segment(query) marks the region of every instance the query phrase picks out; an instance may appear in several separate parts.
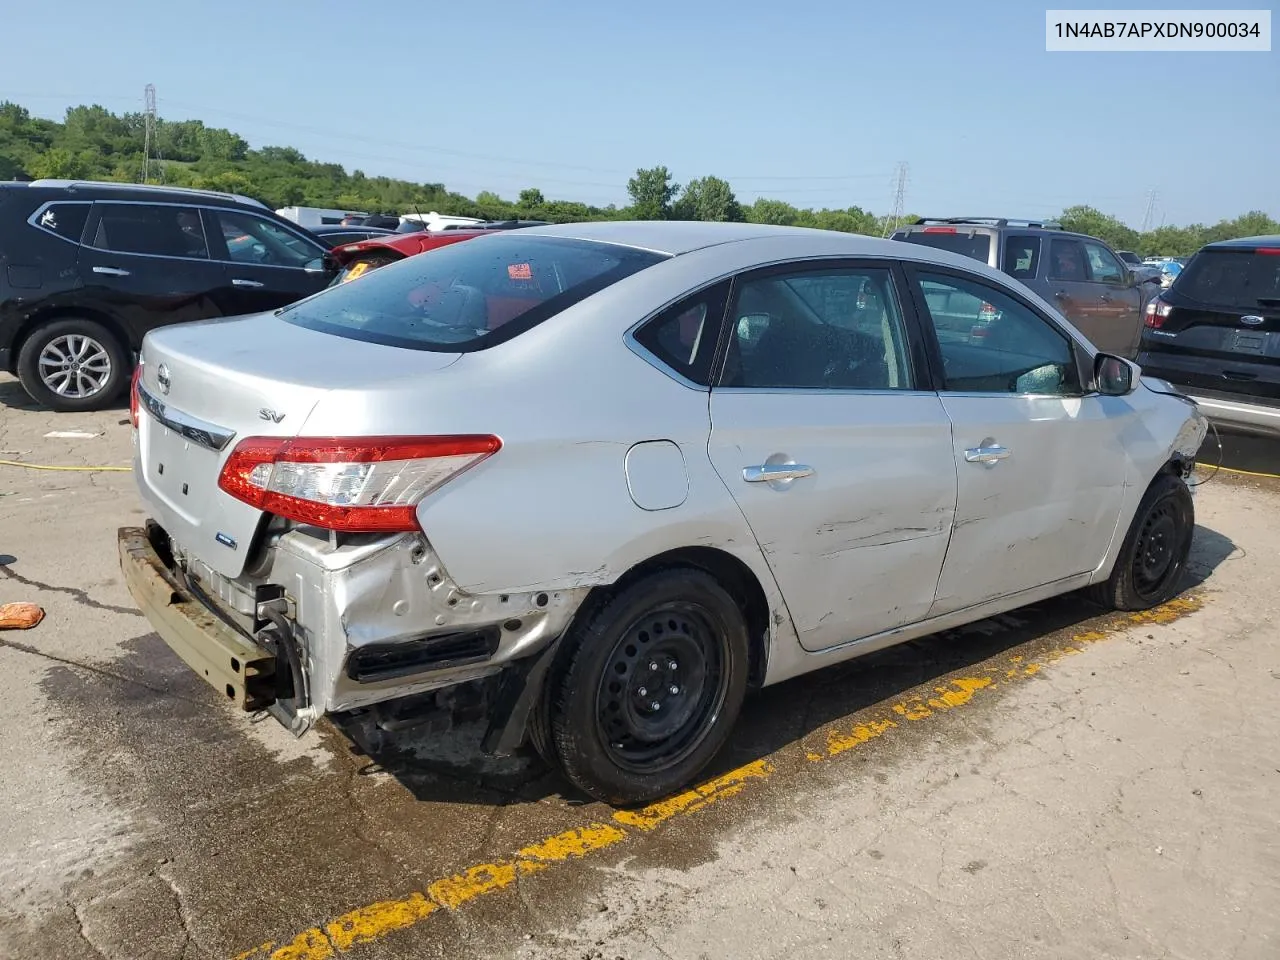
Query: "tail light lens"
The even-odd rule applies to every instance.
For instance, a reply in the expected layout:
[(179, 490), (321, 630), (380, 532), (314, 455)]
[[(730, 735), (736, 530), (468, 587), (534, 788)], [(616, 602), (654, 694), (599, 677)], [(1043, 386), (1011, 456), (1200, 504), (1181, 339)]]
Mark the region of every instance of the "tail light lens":
[(1156, 297), (1148, 303), (1145, 309), (1145, 326), (1154, 329), (1161, 328), (1173, 309), (1171, 305), (1160, 298)]
[(502, 441), (491, 435), (427, 437), (285, 438), (250, 437), (240, 442), (226, 461), (219, 479), (220, 488), (232, 496), (259, 509), (303, 523), (341, 532), (390, 532), (419, 530), (415, 507), (426, 495), (500, 450)]
[(137, 429), (139, 425), (140, 408), (139, 385), (143, 369), (142, 363), (140, 361), (135, 367), (131, 378), (129, 410), (133, 429)]

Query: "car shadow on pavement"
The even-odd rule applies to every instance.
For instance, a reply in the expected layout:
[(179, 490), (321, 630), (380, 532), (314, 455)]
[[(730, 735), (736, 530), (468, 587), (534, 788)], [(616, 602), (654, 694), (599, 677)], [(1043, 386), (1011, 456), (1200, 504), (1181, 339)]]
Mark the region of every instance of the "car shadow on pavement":
[[(30, 397), (17, 379), (6, 377), (0, 372), (0, 407), (18, 411), (53, 413), (47, 408)], [(126, 392), (102, 409), (108, 411), (128, 411), (128, 396)]]
[[(708, 778), (771, 754), (811, 734), (826, 725), (898, 697), (913, 688), (977, 664), (1017, 647), (1080, 629), (1084, 623), (1109, 615), (1079, 593), (1072, 593), (958, 628), (911, 641), (766, 688), (749, 698), (727, 746), (703, 776)], [(466, 801), (468, 785), (505, 794), (510, 802), (536, 802), (557, 793), (567, 803), (589, 802), (531, 752), (507, 760), (482, 757), (479, 748), (484, 724), (477, 723), (440, 734), (410, 730), (372, 736), (357, 724), (335, 717), (335, 724), (354, 752), (367, 758), (369, 772), (390, 773), (420, 801)], [(1198, 525), (1183, 590), (1202, 585), (1219, 565), (1238, 551), (1229, 537)]]

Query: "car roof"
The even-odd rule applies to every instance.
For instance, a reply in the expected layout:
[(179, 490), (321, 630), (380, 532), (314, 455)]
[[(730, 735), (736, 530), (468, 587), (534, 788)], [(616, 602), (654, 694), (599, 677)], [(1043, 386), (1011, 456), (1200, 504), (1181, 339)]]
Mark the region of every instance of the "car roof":
[(848, 256), (901, 256), (901, 244), (892, 241), (855, 234), (812, 228), (759, 224), (692, 221), (600, 221), (521, 228), (520, 236), (544, 236), (602, 242), (638, 248), (672, 256), (676, 256), (720, 244), (772, 237), (805, 237), (822, 238), (828, 242), (834, 237), (843, 237)]
[(263, 210), (268, 210), (267, 206), (254, 198), (234, 193), (175, 186), (108, 181), (43, 178), (17, 185), (36, 190), (66, 191), (73, 194), (81, 190), (114, 199), (150, 197), (158, 201), (169, 199), (185, 199), (189, 201), (221, 202), (236, 205), (247, 205)]
[(1272, 235), (1268, 236), (1256, 236), (1217, 241), (1206, 245), (1204, 249), (1243, 248), (1268, 247), (1275, 247), (1280, 248), (1280, 235)]

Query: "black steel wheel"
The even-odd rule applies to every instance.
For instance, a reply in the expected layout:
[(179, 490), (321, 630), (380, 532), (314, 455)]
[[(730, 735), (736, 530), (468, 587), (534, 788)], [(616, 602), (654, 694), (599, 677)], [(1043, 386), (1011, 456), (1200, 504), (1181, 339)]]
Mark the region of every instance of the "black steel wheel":
[(628, 585), (572, 629), (563, 642), (567, 645), (549, 691), (551, 746), (559, 764), (573, 784), (598, 799), (617, 804), (643, 803), (687, 786), (723, 746), (745, 696), (748, 667), (747, 628), (737, 604), (713, 577), (699, 569), (665, 570)]
[(1188, 487), (1181, 477), (1163, 472), (1151, 485), (1140, 503), (1109, 579), (1091, 589), (1094, 600), (1109, 608), (1123, 610), (1149, 609), (1173, 598), (1181, 586), (1194, 535), (1194, 504)]

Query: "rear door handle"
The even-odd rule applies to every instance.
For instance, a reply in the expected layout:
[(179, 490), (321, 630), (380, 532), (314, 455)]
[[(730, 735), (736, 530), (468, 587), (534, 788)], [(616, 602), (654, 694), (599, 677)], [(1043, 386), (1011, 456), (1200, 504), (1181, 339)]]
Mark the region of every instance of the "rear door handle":
[(800, 464), (783, 464), (773, 465), (768, 464), (744, 467), (743, 472), (743, 479), (747, 482), (767, 482), (798, 479), (810, 476), (815, 472), (812, 467)]
[(1099, 298), (1101, 302), (1108, 303), (1112, 302), (1112, 297), (1107, 294), (1102, 294)]
[(231, 280), (233, 286), (247, 288), (260, 288), (264, 286), (263, 282), (240, 278), (235, 278)]
[(965, 461), (992, 466), (1011, 455), (1011, 451), (1002, 446), (993, 444), (965, 450)]
[(130, 276), (129, 270), (107, 266), (92, 266), (92, 272), (98, 274), (121, 277)]

